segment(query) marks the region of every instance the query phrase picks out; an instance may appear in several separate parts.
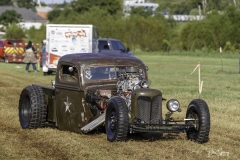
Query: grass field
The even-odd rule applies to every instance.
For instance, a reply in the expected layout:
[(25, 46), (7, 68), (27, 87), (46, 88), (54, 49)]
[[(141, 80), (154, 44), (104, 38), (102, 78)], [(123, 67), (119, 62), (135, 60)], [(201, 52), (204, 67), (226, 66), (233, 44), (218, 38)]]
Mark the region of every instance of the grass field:
[[(125, 160), (133, 159), (140, 160), (171, 159), (175, 160), (182, 159), (186, 160), (199, 159), (232, 159), (236, 160), (240, 158), (240, 127), (239, 123), (240, 119), (240, 79), (238, 59), (238, 54), (229, 58), (217, 56), (202, 56), (196, 55), (192, 57), (185, 55), (149, 55), (145, 54), (136, 56), (144, 61), (149, 68), (149, 77), (151, 81), (151, 88), (156, 88), (161, 90), (165, 99), (176, 98), (181, 102), (182, 112), (172, 115), (176, 118), (184, 118), (187, 106), (192, 99), (201, 98), (205, 100), (209, 105), (211, 117), (211, 122), (210, 141), (204, 144), (200, 144), (187, 140), (184, 133), (178, 135), (166, 134), (162, 137), (149, 135), (139, 134), (129, 135), (126, 142), (111, 143), (107, 141), (105, 133), (100, 132), (89, 134), (80, 134), (72, 133), (51, 128), (45, 128), (33, 130), (25, 130), (21, 129), (18, 118), (18, 103), (20, 94), (23, 88), (33, 83), (51, 86), (51, 80), (54, 80), (54, 75), (44, 77), (42, 72), (34, 73), (35, 72), (25, 73), (24, 68), (25, 64), (10, 64), (0, 63), (0, 128), (0, 159), (72, 159), (108, 160), (115, 159)], [(198, 72), (191, 73), (199, 61), (201, 65), (201, 79), (203, 82), (203, 90), (201, 95), (198, 94)], [(167, 112), (164, 106), (163, 114)]]

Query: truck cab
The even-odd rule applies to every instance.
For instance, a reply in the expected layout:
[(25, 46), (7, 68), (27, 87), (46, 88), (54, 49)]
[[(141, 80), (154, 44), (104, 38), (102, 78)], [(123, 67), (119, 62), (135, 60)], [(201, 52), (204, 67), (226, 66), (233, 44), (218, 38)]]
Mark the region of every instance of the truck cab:
[(130, 53), (130, 49), (125, 47), (123, 43), (120, 40), (111, 38), (99, 38), (98, 41), (98, 46), (99, 52), (103, 52), (107, 53), (105, 52), (112, 53), (110, 52), (119, 53), (126, 53), (132, 55), (134, 54), (131, 51)]

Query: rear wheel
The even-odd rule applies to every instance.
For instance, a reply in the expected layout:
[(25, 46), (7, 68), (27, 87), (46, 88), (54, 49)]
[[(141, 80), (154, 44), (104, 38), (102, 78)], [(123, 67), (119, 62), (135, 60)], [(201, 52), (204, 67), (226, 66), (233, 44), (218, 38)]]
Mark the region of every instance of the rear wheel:
[(41, 127), (44, 127), (45, 125), (47, 113), (47, 107), (44, 93), (42, 89), (42, 88), (35, 86), (26, 86), (21, 93), (19, 103), (19, 120), (22, 128), (25, 129), (30, 128), (28, 129), (33, 129)]
[(115, 141), (122, 141), (126, 139), (128, 131), (128, 109), (125, 102), (122, 98), (118, 97), (114, 97), (109, 101), (106, 113), (105, 126), (105, 128), (107, 136), (108, 141), (112, 142)]
[(209, 140), (210, 124), (210, 114), (208, 106), (205, 101), (204, 101), (200, 99), (196, 99), (192, 101), (191, 101), (189, 105), (187, 110), (186, 117), (188, 119), (195, 119), (192, 121), (188, 121), (185, 123), (194, 125), (194, 128), (189, 129), (187, 132), (187, 138), (191, 140), (193, 140), (199, 143), (204, 143), (208, 141)]

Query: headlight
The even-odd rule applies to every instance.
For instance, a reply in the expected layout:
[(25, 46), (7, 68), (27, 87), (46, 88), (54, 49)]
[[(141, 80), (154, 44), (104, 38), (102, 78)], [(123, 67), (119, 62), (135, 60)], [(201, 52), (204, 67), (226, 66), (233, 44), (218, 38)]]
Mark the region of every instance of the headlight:
[(175, 99), (171, 99), (167, 102), (166, 106), (169, 111), (172, 112), (180, 111), (180, 103)]
[(143, 88), (148, 88), (149, 86), (148, 82), (144, 80), (140, 82), (140, 86)]

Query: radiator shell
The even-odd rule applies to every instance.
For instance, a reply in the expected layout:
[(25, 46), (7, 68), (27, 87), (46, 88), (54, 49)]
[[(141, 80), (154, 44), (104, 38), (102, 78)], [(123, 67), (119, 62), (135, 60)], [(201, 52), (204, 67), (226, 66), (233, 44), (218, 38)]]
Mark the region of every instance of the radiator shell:
[(162, 120), (162, 95), (161, 91), (154, 89), (150, 89), (146, 88), (148, 89), (138, 89), (133, 91), (131, 97), (131, 114), (130, 123), (135, 123), (137, 119), (140, 120), (144, 121), (145, 124), (159, 124)]

